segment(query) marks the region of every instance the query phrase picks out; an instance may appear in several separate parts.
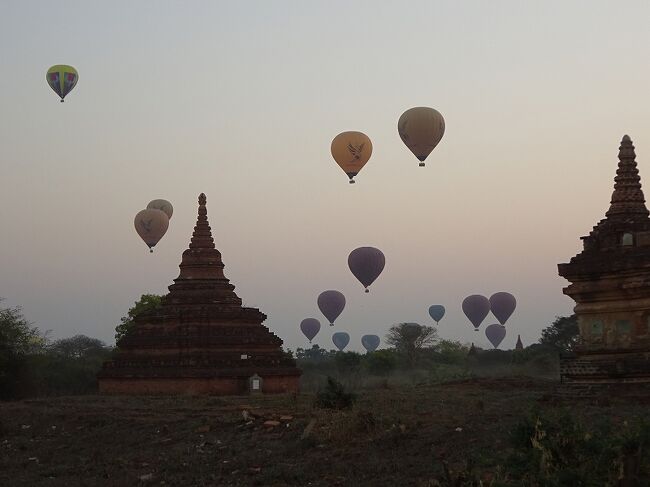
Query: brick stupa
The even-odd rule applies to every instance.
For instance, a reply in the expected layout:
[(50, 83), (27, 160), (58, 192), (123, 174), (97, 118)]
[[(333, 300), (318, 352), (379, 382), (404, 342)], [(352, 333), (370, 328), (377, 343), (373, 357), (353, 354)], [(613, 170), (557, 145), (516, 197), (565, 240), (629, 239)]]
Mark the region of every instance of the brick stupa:
[(221, 254), (215, 247), (207, 217), (206, 198), (203, 193), (199, 197), (198, 219), (188, 249), (183, 252), (179, 276), (174, 281), (158, 309), (140, 315), (135, 319), (133, 332), (120, 340), (115, 358), (105, 363), (98, 376), (100, 392), (122, 394), (243, 394), (256, 391), (267, 393), (296, 392), (299, 387), (300, 371), (293, 360), (285, 355), (281, 349), (283, 341), (261, 324), (267, 317), (259, 309), (242, 307), (242, 301), (234, 291), (234, 287), (224, 275)]
[(634, 147), (627, 134), (622, 140), (619, 151), (619, 161), (609, 210), (588, 236), (582, 237), (584, 249), (567, 263), (559, 265), (559, 274), (571, 283), (563, 292), (576, 301), (575, 312), (577, 316), (580, 336), (572, 354), (561, 356), (561, 377), (565, 384), (597, 384), (650, 383), (650, 219), (641, 185)]

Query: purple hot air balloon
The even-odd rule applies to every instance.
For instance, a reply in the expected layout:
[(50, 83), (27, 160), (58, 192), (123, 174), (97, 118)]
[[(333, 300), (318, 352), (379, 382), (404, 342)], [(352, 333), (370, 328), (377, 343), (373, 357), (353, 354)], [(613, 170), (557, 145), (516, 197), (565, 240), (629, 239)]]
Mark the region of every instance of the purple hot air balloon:
[(364, 335), (361, 339), (362, 344), (367, 351), (372, 352), (376, 350), (379, 345), (380, 341), (379, 336), (375, 335)]
[(320, 323), (317, 319), (313, 318), (305, 318), (300, 324), (300, 328), (303, 333), (308, 339), (311, 344), (312, 339), (317, 335), (321, 327)]
[(348, 333), (344, 332), (338, 332), (333, 334), (332, 339), (334, 345), (340, 350), (338, 351), (343, 351), (346, 347), (350, 341), (350, 337)]
[(385, 264), (385, 256), (380, 250), (373, 247), (359, 247), (350, 253), (348, 259), (348, 264), (350, 269), (354, 275), (361, 283), (365, 288), (365, 293), (369, 292), (368, 288), (376, 279), (380, 275), (384, 268)]
[(334, 326), (334, 322), (336, 319), (342, 312), (345, 306), (346, 302), (345, 296), (341, 292), (333, 290), (327, 290), (320, 294), (317, 299), (317, 303), (320, 310), (329, 321), (331, 326)]
[(463, 300), (462, 307), (464, 313), (476, 329), (477, 330), (482, 322), (490, 311), (490, 303), (488, 299), (481, 295), (470, 295)]
[(504, 325), (513, 313), (516, 307), (516, 300), (514, 296), (507, 292), (497, 292), (490, 297), (489, 300), (492, 313), (497, 319), (501, 325)]
[(445, 307), (441, 305), (432, 305), (429, 309), (429, 313), (432, 319), (437, 323), (444, 317), (445, 313)]
[(495, 349), (500, 345), (506, 334), (506, 329), (503, 325), (497, 324), (491, 324), (486, 328), (485, 333), (487, 338), (491, 342)]

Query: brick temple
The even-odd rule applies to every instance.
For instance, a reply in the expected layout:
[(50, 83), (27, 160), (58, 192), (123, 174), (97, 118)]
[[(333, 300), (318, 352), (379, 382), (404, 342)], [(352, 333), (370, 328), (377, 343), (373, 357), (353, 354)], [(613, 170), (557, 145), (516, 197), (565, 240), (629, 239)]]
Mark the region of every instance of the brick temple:
[(620, 145), (618, 167), (610, 206), (604, 218), (596, 225), (588, 236), (582, 237), (584, 249), (567, 263), (558, 265), (560, 275), (572, 283), (563, 292), (575, 300), (580, 336), (573, 353), (561, 357), (561, 377), (564, 384), (616, 384), (650, 382), (650, 220), (641, 186), (633, 143), (626, 134)]
[(169, 287), (169, 293), (163, 298), (161, 308), (135, 317), (133, 332), (120, 340), (115, 358), (105, 363), (98, 376), (100, 392), (120, 394), (245, 394), (251, 392), (278, 393), (298, 391), (301, 372), (293, 360), (285, 355), (281, 348), (283, 341), (261, 324), (267, 317), (259, 309), (242, 307), (242, 301), (234, 291), (234, 287), (224, 275), (221, 253), (216, 249), (207, 217), (206, 198), (203, 193), (199, 197), (198, 218), (188, 249), (183, 252), (179, 275)]

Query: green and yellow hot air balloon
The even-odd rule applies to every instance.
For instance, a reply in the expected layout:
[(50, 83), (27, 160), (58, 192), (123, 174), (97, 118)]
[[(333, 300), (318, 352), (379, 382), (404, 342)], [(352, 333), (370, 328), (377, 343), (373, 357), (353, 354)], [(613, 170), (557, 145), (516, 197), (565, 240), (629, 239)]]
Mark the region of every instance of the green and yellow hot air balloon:
[(60, 102), (64, 102), (65, 97), (76, 85), (79, 77), (75, 68), (67, 65), (56, 65), (49, 68), (46, 75), (46, 79), (49, 85), (60, 98)]

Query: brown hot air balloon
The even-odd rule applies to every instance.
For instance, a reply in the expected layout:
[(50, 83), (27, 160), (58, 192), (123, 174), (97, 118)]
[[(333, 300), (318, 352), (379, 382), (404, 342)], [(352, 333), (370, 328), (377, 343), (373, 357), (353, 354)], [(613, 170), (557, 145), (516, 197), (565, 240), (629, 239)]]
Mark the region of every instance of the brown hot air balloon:
[(402, 140), (409, 149), (421, 161), (419, 166), (425, 166), (424, 161), (440, 141), (444, 134), (445, 128), (445, 121), (441, 114), (435, 109), (428, 107), (415, 107), (404, 112), (400, 117), (398, 123), (398, 131)]
[(163, 211), (156, 209), (146, 209), (139, 212), (136, 216), (134, 222), (135, 228), (138, 234), (150, 249), (150, 252), (153, 252), (153, 248), (165, 234), (169, 225), (169, 219)]
[(351, 131), (341, 133), (334, 138), (331, 145), (331, 152), (334, 159), (348, 176), (350, 180), (350, 184), (354, 183), (354, 178), (368, 161), (372, 153), (372, 144), (368, 136), (360, 132)]

